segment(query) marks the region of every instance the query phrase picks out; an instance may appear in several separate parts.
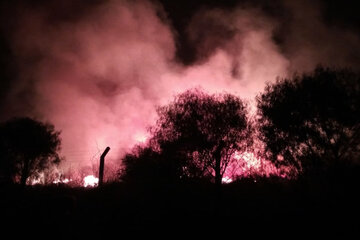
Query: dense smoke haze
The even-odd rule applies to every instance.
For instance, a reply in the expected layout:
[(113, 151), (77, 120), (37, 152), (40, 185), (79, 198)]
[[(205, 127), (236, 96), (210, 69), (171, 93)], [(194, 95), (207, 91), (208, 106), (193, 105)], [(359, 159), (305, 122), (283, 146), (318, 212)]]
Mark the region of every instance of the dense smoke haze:
[[(182, 21), (183, 25), (180, 30), (168, 4), (155, 1), (83, 1), (6, 1), (1, 4), (1, 62), (4, 67), (1, 86), (1, 121), (16, 116), (28, 116), (53, 123), (57, 129), (61, 130), (62, 152), (66, 159), (63, 163), (63, 169), (97, 165), (98, 157), (107, 145), (112, 148), (106, 160), (115, 163), (134, 145), (145, 141), (148, 136), (147, 128), (156, 122), (156, 107), (167, 103), (178, 93), (194, 87), (200, 87), (210, 93), (227, 91), (252, 102), (257, 93), (262, 91), (266, 83), (275, 81), (277, 77), (287, 77), (294, 73), (313, 70), (318, 65), (349, 67), (359, 70), (360, 62), (360, 36), (355, 26), (347, 26), (341, 21), (329, 20), (323, 1), (275, 1), (277, 7), (268, 9), (263, 1), (240, 1), (230, 6), (222, 6), (214, 4), (204, 5), (194, 9), (192, 14)], [(186, 60), (185, 55), (194, 55)]]

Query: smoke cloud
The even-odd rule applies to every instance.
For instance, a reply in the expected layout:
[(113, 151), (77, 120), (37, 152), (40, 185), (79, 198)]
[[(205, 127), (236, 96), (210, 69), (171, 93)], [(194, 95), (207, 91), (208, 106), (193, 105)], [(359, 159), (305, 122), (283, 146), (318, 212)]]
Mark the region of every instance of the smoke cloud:
[[(178, 43), (177, 30), (172, 27), (171, 20), (160, 3), (152, 1), (111, 1), (70, 1), (66, 3), (52, 2), (42, 5), (23, 3), (9, 6), (9, 15), (13, 15), (11, 27), (3, 28), (10, 40), (10, 47), (16, 61), (17, 75), (12, 81), (3, 101), (6, 111), (2, 113), (2, 119), (25, 114), (54, 124), (62, 133), (62, 154), (67, 158), (62, 168), (91, 166), (107, 145), (112, 148), (106, 160), (118, 161), (124, 153), (137, 143), (145, 141), (148, 136), (147, 130), (156, 120), (156, 106), (166, 104), (178, 93), (193, 87), (200, 87), (211, 93), (226, 91), (240, 96), (251, 101), (264, 87), (267, 82), (272, 82), (278, 77), (286, 77), (297, 71), (309, 71), (319, 64), (359, 68), (359, 36), (351, 31), (328, 25), (322, 20), (320, 4), (314, 6), (312, 1), (285, 1), (282, 5), (288, 13), (289, 19), (274, 18), (258, 7), (240, 6), (233, 9), (203, 8), (193, 15), (186, 29), (187, 37), (196, 50), (196, 61), (185, 66), (175, 55)], [(275, 39), (277, 34), (281, 41)]]

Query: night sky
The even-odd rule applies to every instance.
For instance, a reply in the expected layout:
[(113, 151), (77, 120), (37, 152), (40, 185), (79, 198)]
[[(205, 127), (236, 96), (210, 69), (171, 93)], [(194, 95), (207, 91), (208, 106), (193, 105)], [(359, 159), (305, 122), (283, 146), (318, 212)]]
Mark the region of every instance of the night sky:
[(0, 2), (0, 65), (0, 120), (6, 120), (15, 116), (29, 116), (44, 121), (50, 121), (62, 132), (63, 154), (68, 160), (64, 167), (90, 166), (106, 146), (113, 147), (109, 159), (117, 162), (124, 153), (135, 144), (145, 142), (148, 137), (147, 128), (156, 121), (156, 107), (168, 103), (175, 94), (194, 87), (200, 87), (209, 92), (229, 91), (251, 101), (264, 87), (266, 82), (273, 82), (278, 77), (286, 77), (296, 72), (312, 71), (317, 65), (348, 67), (358, 70), (360, 66), (360, 10), (355, 1), (330, 1), (240, 0), (218, 1), (214, 0), (150, 1), (102, 1), (98, 0), (54, 1), (41, 0), (35, 1), (4, 1)]

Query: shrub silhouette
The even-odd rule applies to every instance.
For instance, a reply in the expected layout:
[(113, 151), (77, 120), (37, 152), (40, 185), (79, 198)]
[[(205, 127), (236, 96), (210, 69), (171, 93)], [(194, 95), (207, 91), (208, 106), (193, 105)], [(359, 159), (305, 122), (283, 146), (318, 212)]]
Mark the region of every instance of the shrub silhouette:
[(150, 147), (144, 147), (136, 146), (132, 151), (132, 153), (127, 154), (122, 160), (123, 170), (122, 168), (121, 179), (128, 182), (144, 184), (155, 183), (173, 182), (179, 180), (181, 176), (180, 169), (180, 164), (176, 162), (177, 158), (166, 158), (164, 154), (159, 153)]

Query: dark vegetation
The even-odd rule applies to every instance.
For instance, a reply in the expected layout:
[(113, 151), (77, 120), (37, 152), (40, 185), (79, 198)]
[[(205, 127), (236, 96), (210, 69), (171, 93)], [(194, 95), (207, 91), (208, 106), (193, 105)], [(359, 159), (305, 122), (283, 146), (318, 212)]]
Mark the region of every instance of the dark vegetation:
[[(209, 95), (197, 90), (191, 90), (179, 95), (174, 101), (168, 105), (158, 109), (159, 120), (156, 125), (152, 130), (153, 136), (148, 147), (143, 148), (137, 147), (134, 153), (127, 155), (124, 159), (124, 172), (122, 176), (124, 179), (129, 181), (136, 180), (142, 177), (139, 173), (140, 168), (146, 170), (155, 168), (157, 172), (151, 178), (159, 176), (167, 181), (161, 174), (171, 175), (170, 178), (179, 179), (186, 179), (213, 178), (213, 182), (217, 185), (221, 185), (221, 181), (225, 171), (235, 151), (244, 151), (252, 142), (250, 125), (246, 113), (246, 104), (239, 98), (229, 94), (215, 95)], [(145, 165), (151, 163), (154, 167)]]
[(360, 143), (360, 75), (348, 70), (336, 70), (317, 68), (313, 73), (295, 76), (291, 79), (284, 79), (266, 87), (265, 92), (258, 97), (259, 123), (262, 139), (266, 144), (268, 155), (276, 164), (291, 165), (303, 174), (321, 174), (332, 168), (355, 163), (359, 163)]
[[(312, 73), (294, 76), (290, 79), (282, 79), (268, 86), (257, 98), (258, 114), (256, 122), (250, 120), (245, 103), (240, 98), (227, 94), (209, 95), (198, 90), (188, 91), (178, 96), (169, 105), (158, 108), (159, 120), (151, 130), (152, 137), (148, 145), (135, 147), (124, 159), (119, 181), (106, 184), (99, 188), (75, 188), (64, 185), (44, 185), (22, 187), (17, 184), (2, 183), (0, 195), (1, 216), (3, 221), (1, 226), (3, 230), (22, 229), (15, 233), (23, 236), (40, 235), (48, 231), (60, 238), (111, 237), (129, 234), (133, 237), (139, 235), (177, 237), (202, 237), (215, 236), (240, 238), (249, 235), (253, 237), (281, 237), (292, 238), (296, 236), (309, 237), (313, 236), (358, 235), (360, 231), (359, 220), (360, 138), (359, 134), (360, 75), (350, 70), (342, 69), (329, 69), (320, 67)], [(251, 149), (253, 143), (260, 140), (265, 143), (261, 154), (279, 166), (287, 165), (294, 169), (292, 178), (254, 176), (237, 180), (229, 184), (221, 184), (221, 178), (229, 162), (228, 156), (234, 152)], [(6, 173), (6, 161), (1, 164), (2, 174)], [(42, 170), (44, 165), (36, 165), (35, 169)], [(50, 128), (57, 137), (58, 133)]]
[(24, 187), (29, 177), (33, 177), (52, 166), (52, 165), (59, 164), (61, 160), (58, 154), (60, 149), (61, 141), (59, 137), (60, 133), (61, 132), (55, 131), (54, 126), (48, 123), (44, 123), (28, 118), (14, 118), (4, 123), (0, 124), (0, 176), (2, 181), (13, 182), (18, 182)]
[(183, 182), (175, 184), (154, 184), (140, 187), (122, 183), (107, 184), (100, 188), (71, 188), (67, 186), (29, 186), (25, 190), (16, 187), (8, 188), (1, 187), (2, 225), (2, 232), (9, 232), (18, 236), (54, 236), (65, 239), (74, 238), (124, 236), (136, 236), (140, 235), (173, 237), (200, 236), (204, 237), (215, 236), (231, 237), (235, 234), (242, 237), (277, 237), (300, 236), (304, 237), (315, 236), (330, 236), (359, 234), (358, 224), (359, 208), (358, 184), (353, 183), (359, 177), (346, 175), (338, 181), (310, 182), (303, 179), (296, 181), (285, 181), (277, 178), (265, 179), (245, 179), (223, 186), (221, 212), (214, 211), (214, 187), (208, 182)]

